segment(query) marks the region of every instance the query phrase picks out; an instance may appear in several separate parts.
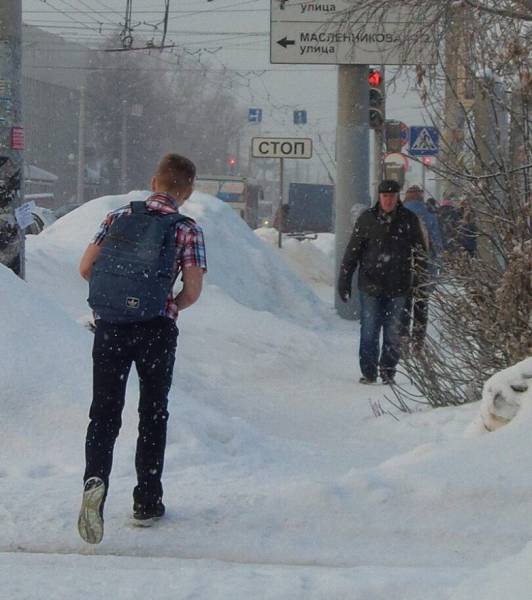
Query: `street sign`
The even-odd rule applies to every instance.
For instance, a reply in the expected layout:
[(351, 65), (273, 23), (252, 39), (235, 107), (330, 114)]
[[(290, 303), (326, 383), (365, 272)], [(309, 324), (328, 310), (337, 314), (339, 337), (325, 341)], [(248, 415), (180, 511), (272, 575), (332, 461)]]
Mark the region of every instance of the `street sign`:
[(364, 0), (338, 0), (332, 1), (271, 0), (270, 62), (276, 64), (377, 64), (381, 65), (432, 64), (436, 63), (436, 49), (434, 39), (425, 21), (420, 21), (419, 11), (415, 12), (412, 7), (399, 6), (388, 9), (383, 22), (380, 11), (369, 11)]
[(251, 122), (258, 123), (262, 122), (262, 109), (258, 108), (249, 108), (248, 113), (248, 122)]
[(438, 154), (439, 148), (439, 132), (435, 127), (421, 126), (410, 126), (410, 141), (409, 154), (412, 156), (434, 156)]
[(23, 127), (18, 126), (16, 127), (12, 127), (11, 132), (11, 149), (16, 150), (24, 150), (25, 144), (24, 130)]
[(252, 158), (277, 158), (300, 159), (310, 159), (312, 156), (312, 138), (264, 138), (258, 137), (252, 139)]
[(409, 160), (406, 155), (399, 152), (393, 152), (385, 154), (384, 159), (384, 164), (394, 165), (402, 167), (405, 171), (409, 171)]
[(299, 125), (303, 125), (307, 123), (307, 111), (305, 110), (297, 110), (293, 112), (293, 118), (294, 124)]

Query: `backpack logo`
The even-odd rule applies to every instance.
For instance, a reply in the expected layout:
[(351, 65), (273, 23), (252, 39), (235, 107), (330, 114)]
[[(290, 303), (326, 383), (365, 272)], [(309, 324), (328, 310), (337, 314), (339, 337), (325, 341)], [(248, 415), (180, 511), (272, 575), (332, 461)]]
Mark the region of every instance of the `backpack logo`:
[(138, 309), (140, 305), (140, 300), (139, 298), (131, 297), (127, 297), (126, 300), (126, 307), (129, 309)]

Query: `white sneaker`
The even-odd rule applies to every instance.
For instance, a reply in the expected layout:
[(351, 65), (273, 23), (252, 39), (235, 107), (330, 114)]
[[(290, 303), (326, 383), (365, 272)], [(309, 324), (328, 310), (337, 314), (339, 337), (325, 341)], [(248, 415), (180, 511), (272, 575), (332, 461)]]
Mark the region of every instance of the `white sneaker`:
[(92, 544), (96, 544), (100, 543), (103, 537), (104, 528), (103, 511), (102, 503), (105, 493), (105, 485), (102, 479), (98, 477), (91, 477), (85, 482), (81, 508), (78, 520), (78, 530), (82, 539), (88, 543)]

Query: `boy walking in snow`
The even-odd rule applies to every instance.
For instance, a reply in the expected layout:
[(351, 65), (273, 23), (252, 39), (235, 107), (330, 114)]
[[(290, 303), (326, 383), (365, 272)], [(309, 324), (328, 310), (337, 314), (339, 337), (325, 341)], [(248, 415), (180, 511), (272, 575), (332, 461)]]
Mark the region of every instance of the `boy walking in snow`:
[[(137, 484), (133, 492), (133, 519), (140, 524), (148, 524), (164, 515), (162, 476), (166, 443), (168, 393), (171, 385), (178, 332), (175, 322), (179, 312), (194, 304), (200, 296), (206, 264), (205, 248), (202, 230), (194, 221), (179, 214), (179, 208), (191, 195), (196, 172), (195, 166), (190, 160), (176, 154), (168, 154), (162, 158), (151, 181), (152, 193), (145, 202), (130, 204), (109, 213), (81, 259), (79, 274), (90, 283), (89, 302), (95, 313), (96, 327), (93, 350), (93, 396), (85, 445), (86, 463), (82, 504), (78, 522), (80, 536), (88, 543), (99, 543), (103, 536), (103, 508), (108, 489), (115, 441), (119, 432), (129, 370), (134, 362), (139, 378), (139, 426), (135, 460)], [(174, 297), (172, 286), (181, 273), (183, 289)], [(129, 287), (121, 298), (125, 279)], [(165, 269), (165, 260), (167, 269), (166, 277), (160, 278)]]

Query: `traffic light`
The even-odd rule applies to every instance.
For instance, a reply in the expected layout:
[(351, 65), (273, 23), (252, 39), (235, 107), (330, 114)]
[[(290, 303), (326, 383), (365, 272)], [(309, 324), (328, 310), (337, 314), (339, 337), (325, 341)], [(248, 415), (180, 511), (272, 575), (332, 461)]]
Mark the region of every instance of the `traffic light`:
[(383, 126), (385, 118), (385, 105), (384, 84), (384, 80), (381, 70), (370, 68), (368, 76), (369, 92), (369, 126), (373, 129), (379, 129)]
[(401, 122), (393, 120), (385, 120), (385, 139), (386, 151), (389, 153), (400, 153), (402, 149), (401, 128)]
[(237, 159), (233, 156), (229, 156), (227, 160), (227, 164), (228, 166), (229, 172), (231, 175), (235, 174), (235, 170), (237, 163)]

